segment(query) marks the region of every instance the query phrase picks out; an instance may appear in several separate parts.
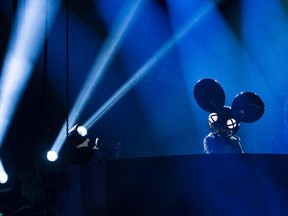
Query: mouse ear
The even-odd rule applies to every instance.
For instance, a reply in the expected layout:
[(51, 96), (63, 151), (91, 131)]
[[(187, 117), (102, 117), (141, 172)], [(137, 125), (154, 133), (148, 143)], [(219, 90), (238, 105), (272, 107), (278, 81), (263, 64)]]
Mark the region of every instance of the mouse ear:
[(200, 80), (195, 84), (194, 91), (194, 97), (199, 106), (203, 109), (208, 112), (216, 112), (224, 106), (225, 102), (225, 95), (224, 91), (220, 85), (217, 81), (209, 78), (204, 79)]
[(257, 94), (250, 92), (241, 92), (240, 94), (236, 95), (236, 96), (233, 101), (231, 107), (233, 116), (235, 116), (238, 120), (242, 122), (249, 123), (254, 122), (261, 118), (264, 113), (264, 104), (262, 100)]

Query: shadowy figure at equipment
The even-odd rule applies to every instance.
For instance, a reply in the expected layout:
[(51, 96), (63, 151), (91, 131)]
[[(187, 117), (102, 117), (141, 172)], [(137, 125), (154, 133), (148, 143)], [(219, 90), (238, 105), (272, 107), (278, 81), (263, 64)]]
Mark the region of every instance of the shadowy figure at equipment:
[(210, 113), (208, 120), (208, 125), (211, 131), (204, 139), (203, 143), (204, 147), (204, 153), (208, 154), (219, 153), (244, 153), (240, 142), (240, 138), (234, 134), (240, 129), (240, 122), (251, 123), (260, 119), (264, 113), (264, 104), (261, 98), (256, 93), (250, 92), (242, 92), (235, 96), (230, 107), (225, 105), (225, 94), (220, 84), (214, 79), (207, 78), (198, 81), (195, 85), (194, 90), (194, 97), (199, 106), (204, 110)]

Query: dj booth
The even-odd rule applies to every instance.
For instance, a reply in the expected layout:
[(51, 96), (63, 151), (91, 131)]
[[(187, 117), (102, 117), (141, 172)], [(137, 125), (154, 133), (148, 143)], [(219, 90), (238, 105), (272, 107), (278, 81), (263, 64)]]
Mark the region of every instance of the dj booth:
[(122, 159), (105, 161), (101, 160), (94, 160), (89, 163), (69, 167), (69, 187), (65, 194), (66, 200), (58, 203), (58, 215), (106, 215), (161, 216), (176, 215), (174, 216), (199, 215), (207, 216), (214, 215), (242, 215), (280, 216), (288, 215), (288, 156), (284, 155), (261, 154), (223, 155), (188, 155)]

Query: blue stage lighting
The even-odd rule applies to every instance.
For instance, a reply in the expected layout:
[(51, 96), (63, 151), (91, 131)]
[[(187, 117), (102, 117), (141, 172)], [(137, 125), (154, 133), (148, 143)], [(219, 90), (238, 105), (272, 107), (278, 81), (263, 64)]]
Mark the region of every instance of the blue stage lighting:
[[(241, 2), (241, 11), (242, 15), (241, 22), (241, 32), (242, 42), (249, 55), (249, 60), (244, 66), (246, 81), (240, 84), (247, 86), (255, 91), (260, 95), (263, 95), (266, 107), (271, 107), (267, 112), (264, 118), (255, 131), (251, 130), (247, 130), (246, 134), (255, 138), (249, 146), (249, 151), (259, 153), (266, 152), (280, 154), (288, 154), (288, 142), (285, 134), (283, 134), (283, 129), (279, 130), (279, 127), (271, 127), (271, 125), (281, 125), (283, 128), (283, 122), (287, 120), (282, 116), (286, 108), (283, 106), (287, 97), (287, 85), (288, 81), (287, 70), (287, 40), (288, 36), (287, 21), (287, 8), (283, 7), (283, 1), (268, 1), (264, 4), (259, 5), (254, 1), (245, 0)], [(263, 131), (269, 131), (269, 133), (263, 133)], [(264, 23), (267, 23), (264, 28)]]
[[(14, 27), (12, 32), (7, 54), (4, 60), (3, 66), (1, 74), (0, 86), (0, 132), (1, 130), (0, 139), (0, 148), (1, 146), (18, 104), (24, 90), (33, 70), (35, 62), (37, 59), (44, 41), (45, 33), (51, 25), (59, 4), (58, 0), (45, 1), (33, 0), (20, 0), (18, 3), (18, 8)], [(49, 13), (49, 21), (47, 22), (47, 16)]]
[[(103, 45), (98, 56), (93, 66), (92, 67), (85, 83), (75, 102), (69, 115), (69, 124), (74, 125), (79, 117), (91, 96), (106, 71), (107, 67), (110, 65), (111, 61), (122, 43), (127, 32), (133, 20), (142, 6), (144, 0), (138, 0), (132, 2), (128, 0), (128, 4), (124, 6), (123, 10), (119, 14), (111, 30), (111, 33)], [(66, 124), (64, 123), (51, 149), (51, 150), (59, 153), (62, 147), (65, 140), (66, 128)]]
[(132, 88), (146, 75), (151, 71), (156, 64), (160, 62), (171, 49), (176, 45), (178, 41), (182, 39), (186, 34), (190, 30), (196, 25), (199, 20), (203, 18), (214, 8), (215, 4), (214, 2), (209, 2), (202, 7), (197, 13), (193, 15), (183, 27), (175, 34), (142, 66), (126, 83), (99, 108), (83, 125), (88, 129), (95, 124), (98, 119), (99, 119)]

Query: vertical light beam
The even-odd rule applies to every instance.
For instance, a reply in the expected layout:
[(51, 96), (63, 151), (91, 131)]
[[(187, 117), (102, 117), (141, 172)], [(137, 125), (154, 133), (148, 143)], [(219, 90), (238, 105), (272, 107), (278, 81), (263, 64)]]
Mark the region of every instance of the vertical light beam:
[[(31, 75), (36, 60), (44, 42), (46, 26), (48, 30), (56, 13), (59, 4), (58, 0), (43, 1), (35, 0), (20, 0), (18, 3), (18, 8), (15, 22), (9, 43), (8, 51), (5, 58), (1, 74), (0, 87), (0, 149), (7, 131), (23, 92)], [(46, 23), (47, 19), (46, 14), (49, 14), (50, 18), (49, 22)]]
[[(69, 124), (74, 125), (79, 117), (88, 101), (98, 85), (99, 82), (105, 73), (108, 66), (122, 43), (123, 40), (130, 27), (132, 22), (142, 5), (145, 0), (138, 0), (136, 1), (126, 1), (128, 2), (120, 12), (115, 22), (112, 27), (111, 32), (106, 40), (103, 45), (96, 59), (94, 64), (91, 69), (84, 85), (75, 102), (69, 115)], [(51, 151), (54, 151), (58, 153), (61, 149), (65, 140), (66, 130), (66, 124), (64, 123), (51, 149)]]
[(127, 82), (113, 95), (82, 125), (88, 129), (95, 124), (97, 120), (101, 118), (113, 105), (117, 102), (132, 88), (146, 75), (151, 71), (156, 64), (162, 60), (165, 56), (176, 44), (180, 39), (184, 37), (186, 33), (194, 27), (201, 18), (202, 18), (210, 11), (214, 8), (215, 4), (214, 2), (210, 2), (201, 7), (197, 13), (192, 16), (184, 26), (177, 32), (146, 62)]

